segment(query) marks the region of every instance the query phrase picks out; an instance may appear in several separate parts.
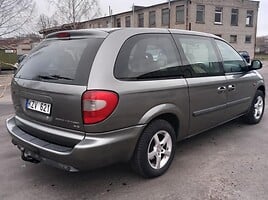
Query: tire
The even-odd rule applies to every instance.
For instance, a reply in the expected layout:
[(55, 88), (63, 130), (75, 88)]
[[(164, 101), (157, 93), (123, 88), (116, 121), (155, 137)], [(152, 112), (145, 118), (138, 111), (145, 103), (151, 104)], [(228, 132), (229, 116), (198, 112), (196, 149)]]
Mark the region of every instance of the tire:
[(146, 127), (141, 136), (137, 144), (131, 163), (133, 169), (142, 176), (146, 178), (153, 178), (161, 175), (165, 173), (168, 169), (174, 157), (175, 151), (176, 136), (173, 127), (166, 120), (159, 119), (152, 122)]
[(263, 92), (259, 90), (257, 90), (257, 91), (252, 102), (249, 112), (243, 117), (245, 122), (249, 124), (256, 124), (260, 122), (262, 118), (264, 112), (265, 104), (265, 97)]

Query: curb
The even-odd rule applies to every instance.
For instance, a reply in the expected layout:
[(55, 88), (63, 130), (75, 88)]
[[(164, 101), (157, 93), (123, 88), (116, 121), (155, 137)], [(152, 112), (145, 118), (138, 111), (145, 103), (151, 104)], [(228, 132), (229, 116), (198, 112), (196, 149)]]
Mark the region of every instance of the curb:
[(11, 84), (10, 83), (5, 85), (0, 85), (0, 89), (1, 87), (5, 87), (4, 88), (2, 92), (0, 92), (0, 98), (3, 98), (5, 93), (7, 89)]

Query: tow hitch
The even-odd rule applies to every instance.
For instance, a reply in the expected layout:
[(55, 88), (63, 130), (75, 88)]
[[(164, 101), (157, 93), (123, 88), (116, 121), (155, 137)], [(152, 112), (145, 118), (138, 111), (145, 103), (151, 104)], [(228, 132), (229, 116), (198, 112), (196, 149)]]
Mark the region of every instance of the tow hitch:
[(38, 163), (41, 161), (37, 158), (38, 156), (33, 154), (32, 152), (28, 151), (25, 150), (25, 148), (18, 146), (18, 147), (21, 152), (21, 159), (28, 162), (34, 163)]

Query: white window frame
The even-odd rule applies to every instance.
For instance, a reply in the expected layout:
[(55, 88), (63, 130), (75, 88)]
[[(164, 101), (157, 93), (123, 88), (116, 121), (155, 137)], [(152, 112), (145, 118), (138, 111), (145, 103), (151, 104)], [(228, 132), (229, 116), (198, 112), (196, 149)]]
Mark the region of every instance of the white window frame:
[[(215, 7), (215, 13), (214, 20), (214, 24), (219, 24), (219, 25), (223, 24), (223, 7)], [(216, 15), (220, 14), (218, 15), (220, 15), (220, 22), (217, 22), (216, 19)]]
[(246, 21), (246, 26), (249, 27), (253, 27), (254, 21), (253, 22), (254, 18), (254, 11), (252, 10), (247, 10)]
[[(231, 26), (238, 26), (239, 24), (239, 9), (237, 8), (232, 8), (231, 13)], [(236, 23), (232, 23), (232, 20), (233, 16), (236, 16)]]

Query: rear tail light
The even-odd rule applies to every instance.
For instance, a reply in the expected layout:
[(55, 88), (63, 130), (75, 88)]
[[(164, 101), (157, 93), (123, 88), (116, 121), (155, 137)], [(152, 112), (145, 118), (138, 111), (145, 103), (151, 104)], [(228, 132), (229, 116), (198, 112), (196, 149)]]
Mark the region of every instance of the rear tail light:
[(83, 94), (82, 99), (83, 106), (82, 104), (83, 117), (83, 120), (84, 124), (94, 124), (102, 121), (106, 119), (113, 112), (116, 107), (118, 103), (118, 96), (116, 93), (109, 91), (87, 91)]

